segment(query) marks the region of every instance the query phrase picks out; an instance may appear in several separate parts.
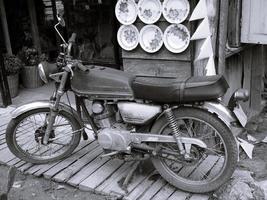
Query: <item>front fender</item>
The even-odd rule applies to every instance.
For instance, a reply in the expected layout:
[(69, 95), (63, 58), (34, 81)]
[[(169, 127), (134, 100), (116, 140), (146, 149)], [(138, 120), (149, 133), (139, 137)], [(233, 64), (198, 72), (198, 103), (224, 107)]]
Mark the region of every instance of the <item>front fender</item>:
[[(11, 115), (13, 119), (31, 110), (35, 109), (50, 108), (52, 104), (51, 105), (50, 101), (36, 101), (31, 103), (25, 104), (17, 108), (13, 111), (12, 110)], [(73, 116), (80, 125), (81, 128), (84, 127), (84, 123), (83, 122), (79, 116), (76, 110), (74, 109), (70, 106), (61, 102), (60, 102), (59, 106), (59, 110), (63, 110), (67, 112)], [(82, 133), (84, 140), (88, 140), (88, 136), (86, 132), (84, 131), (82, 131)]]
[[(11, 112), (11, 115), (13, 119), (16, 118), (21, 115), (31, 110), (38, 109), (46, 108), (50, 108), (51, 107), (51, 103), (48, 101), (36, 101), (34, 102), (33, 102), (20, 106)], [(59, 110), (64, 110), (72, 114), (75, 119), (80, 123), (81, 127), (83, 127), (84, 126), (81, 119), (80, 118), (76, 110), (72, 108), (72, 107), (61, 102), (59, 106)]]

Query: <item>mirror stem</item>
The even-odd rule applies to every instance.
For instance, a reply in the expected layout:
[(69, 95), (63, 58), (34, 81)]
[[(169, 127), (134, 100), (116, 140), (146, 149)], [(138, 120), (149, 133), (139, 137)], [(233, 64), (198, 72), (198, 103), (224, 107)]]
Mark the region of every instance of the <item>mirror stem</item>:
[(57, 23), (54, 27), (56, 31), (66, 46), (67, 45), (68, 45), (65, 40), (61, 34), (58, 30), (57, 27), (60, 23)]

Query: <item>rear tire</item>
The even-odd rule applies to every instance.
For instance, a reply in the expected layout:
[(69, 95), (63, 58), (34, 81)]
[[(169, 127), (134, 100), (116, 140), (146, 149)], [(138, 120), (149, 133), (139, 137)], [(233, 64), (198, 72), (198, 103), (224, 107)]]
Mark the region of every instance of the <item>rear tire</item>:
[[(57, 161), (70, 155), (79, 144), (81, 136), (81, 132), (78, 132), (74, 134), (73, 133), (69, 143), (69, 144), (66, 145), (67, 147), (62, 154), (59, 155), (54, 157), (42, 159), (35, 156), (22, 149), (18, 143), (16, 137), (17, 134), (23, 134), (17, 132), (18, 127), (25, 121), (22, 121), (28, 118), (28, 117), (37, 115), (41, 113), (49, 113), (50, 109), (48, 108), (42, 108), (40, 109), (35, 109), (22, 114), (16, 118), (11, 120), (9, 124), (8, 125), (6, 132), (6, 141), (9, 148), (11, 152), (19, 158), (23, 160), (31, 163), (40, 164)], [(61, 116), (65, 118), (69, 122), (73, 132), (78, 130), (82, 128), (79, 123), (72, 115), (72, 114), (67, 111), (63, 110), (60, 110), (57, 116)], [(33, 137), (35, 139), (34, 133), (33, 131), (33, 136), (31, 132), (29, 137)], [(24, 133), (28, 135), (29, 132)], [(35, 142), (33, 139), (33, 143)], [(17, 136), (20, 137), (22, 136)]]
[[(180, 108), (173, 111), (173, 112), (177, 119), (182, 118), (190, 118), (200, 120), (204, 122), (214, 128), (217, 132), (224, 144), (224, 148), (227, 153), (227, 156), (225, 156), (224, 166), (222, 171), (218, 172), (219, 174), (210, 180), (203, 180), (202, 179), (193, 181), (179, 175), (182, 171), (176, 173), (175, 170), (173, 171), (168, 167), (164, 159), (160, 158), (153, 158), (152, 160), (153, 164), (162, 177), (168, 181), (172, 185), (185, 191), (196, 193), (204, 193), (214, 191), (227, 181), (232, 175), (236, 167), (238, 157), (237, 148), (236, 144), (235, 139), (230, 130), (220, 119), (204, 110), (199, 109), (195, 108)], [(161, 128), (167, 125), (168, 123), (165, 117), (162, 117), (154, 124), (151, 130), (152, 133), (157, 133), (162, 134), (164, 130)], [(181, 166), (185, 168), (189, 166), (183, 165)], [(207, 179), (208, 179), (208, 172), (206, 172)]]

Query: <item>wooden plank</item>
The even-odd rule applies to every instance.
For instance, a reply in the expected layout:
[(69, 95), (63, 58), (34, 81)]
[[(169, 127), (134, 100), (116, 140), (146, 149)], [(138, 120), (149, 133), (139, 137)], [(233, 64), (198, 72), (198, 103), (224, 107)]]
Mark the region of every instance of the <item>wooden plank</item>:
[(7, 126), (7, 125), (11, 119), (11, 117), (10, 116), (6, 116), (2, 118), (1, 116), (0, 126), (2, 127), (3, 126)]
[(150, 188), (153, 183), (158, 179), (159, 179), (159, 175), (154, 173), (153, 173), (148, 176), (147, 176), (145, 180), (141, 183), (132, 191), (123, 198), (126, 200), (134, 200), (141, 196), (148, 188)]
[(139, 45), (136, 49), (129, 52), (124, 50), (122, 50), (122, 58), (125, 59), (131, 59), (150, 60), (163, 60), (182, 61), (190, 61), (191, 57), (190, 56), (190, 48), (187, 49), (187, 50), (180, 54), (176, 54), (172, 53), (169, 51), (164, 47), (163, 47), (157, 52), (152, 54), (150, 53), (145, 52)]
[(117, 182), (123, 178), (127, 173), (128, 175), (129, 169), (130, 171), (132, 164), (133, 166), (133, 162), (126, 162), (117, 170), (113, 173), (111, 177), (110, 177), (106, 180), (100, 185), (96, 188), (96, 191), (101, 191), (104, 195), (104, 193), (106, 194), (110, 193), (110, 190), (108, 189), (112, 189), (114, 186), (115, 185), (119, 183)]
[(121, 160), (116, 159), (112, 159), (106, 163), (96, 171), (84, 180), (79, 184), (79, 189), (86, 190), (93, 190), (102, 183), (109, 177), (111, 176), (113, 172), (117, 170), (123, 163), (123, 161)]
[(28, 169), (34, 165), (35, 164), (30, 163), (26, 163), (22, 165), (17, 169), (20, 170), (22, 172), (24, 172)]
[(262, 84), (264, 73), (265, 66), (264, 65), (264, 56), (266, 56), (266, 52), (265, 54), (262, 44), (260, 47), (259, 45), (255, 47), (253, 51), (252, 65), (251, 78), (251, 108), (256, 111), (260, 112), (262, 108), (261, 105), (261, 95), (263, 88), (262, 89)]
[(65, 159), (61, 161), (61, 162), (54, 166), (43, 174), (45, 178), (50, 179), (48, 178), (52, 178), (55, 175), (60, 171), (64, 169), (70, 165), (78, 159), (86, 154), (88, 152), (87, 148), (88, 149), (89, 144), (82, 143), (78, 148), (80, 149), (78, 151)]
[[(142, 172), (138, 171), (137, 173), (134, 173), (133, 177), (129, 184), (128, 183), (127, 189), (128, 193), (129, 193), (135, 189), (139, 184), (145, 180), (146, 176), (148, 176), (153, 173), (154, 174), (153, 170), (155, 169), (149, 165), (148, 162), (145, 162), (142, 167)], [(103, 192), (118, 195), (116, 194), (122, 195), (120, 194), (126, 195), (126, 191), (122, 189), (118, 182), (116, 182), (112, 184), (105, 188)], [(121, 177), (118, 177), (119, 182), (120, 181), (127, 176), (128, 172), (126, 171), (127, 172), (123, 173)], [(119, 179), (120, 178), (122, 179)]]
[(165, 77), (175, 77), (182, 80), (183, 79), (191, 76), (191, 64), (190, 62), (180, 61), (169, 61), (149, 60), (129, 59), (124, 59), (123, 61), (124, 71), (126, 71), (133, 74), (140, 75), (158, 76)]
[(62, 181), (62, 182), (67, 180), (81, 169), (87, 164), (90, 162), (102, 153), (102, 148), (97, 145), (99, 144), (96, 143), (94, 143), (90, 145), (90, 149), (88, 149), (88, 153), (72, 164), (65, 169), (60, 172), (54, 177), (53, 176), (53, 180), (58, 181)]
[(222, 168), (224, 164), (224, 158), (220, 158), (214, 166), (210, 172), (209, 176), (212, 177), (213, 177), (219, 173), (219, 172)]
[[(44, 174), (42, 173), (44, 173), (52, 168), (62, 162), (63, 161), (57, 161), (53, 163), (52, 163), (37, 165), (33, 166), (33, 167), (28, 169), (26, 172), (27, 173), (34, 173), (35, 176), (40, 176)], [(87, 145), (88, 141), (81, 141), (80, 144), (74, 151), (71, 155), (72, 156), (78, 151), (83, 148), (83, 147)]]
[[(243, 79), (242, 88), (246, 89), (248, 90), (250, 95), (251, 95), (251, 79), (252, 61), (252, 53), (251, 49), (246, 49), (242, 54), (243, 62), (244, 60), (243, 64), (244, 72), (243, 70), (244, 75)], [(247, 113), (249, 112), (250, 104), (251, 97), (248, 98), (250, 99), (246, 102), (242, 102), (241, 104), (244, 109), (246, 112)]]
[(190, 176), (190, 178), (191, 178), (195, 180), (199, 180), (203, 179), (206, 174), (208, 173), (218, 160), (219, 158), (216, 156), (209, 155), (194, 171)]
[(190, 193), (183, 192), (183, 191), (178, 190), (174, 192), (168, 199), (169, 200), (186, 200), (190, 195)]
[(162, 188), (166, 185), (166, 181), (161, 178), (160, 178), (155, 182), (154, 182), (148, 190), (140, 197), (138, 199), (142, 200), (146, 200), (150, 199)]
[(11, 160), (6, 163), (8, 166), (13, 166), (22, 160), (20, 159), (16, 157), (17, 158), (15, 158)]
[(166, 185), (160, 189), (158, 193), (151, 199), (154, 200), (165, 200), (169, 198), (174, 192), (177, 189), (169, 184), (168, 184)]
[(7, 148), (7, 144), (5, 143), (4, 143), (0, 145), (0, 150), (2, 150), (6, 148)]
[(191, 198), (188, 200), (209, 200), (209, 195), (199, 194), (193, 194)]
[(83, 168), (76, 174), (67, 181), (67, 183), (73, 186), (77, 186), (78, 185), (95, 171), (111, 159), (109, 158), (104, 158), (100, 159), (99, 157), (95, 159)]

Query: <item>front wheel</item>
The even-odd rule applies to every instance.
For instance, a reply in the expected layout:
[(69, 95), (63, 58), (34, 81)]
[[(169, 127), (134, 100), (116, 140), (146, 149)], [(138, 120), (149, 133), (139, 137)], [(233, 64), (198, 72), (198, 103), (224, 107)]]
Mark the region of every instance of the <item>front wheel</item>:
[(50, 112), (50, 108), (42, 108), (40, 109), (35, 109), (27, 112), (10, 121), (7, 128), (6, 133), (6, 141), (9, 148), (11, 152), (19, 158), (27, 162), (39, 164), (57, 161), (71, 154), (78, 145), (80, 140), (81, 134), (81, 128), (82, 128), (75, 118), (68, 112), (64, 110), (60, 110), (57, 115), (50, 135), (49, 140), (47, 145), (43, 145), (43, 139), (45, 132), (48, 117)]
[[(238, 157), (235, 139), (230, 130), (220, 119), (204, 110), (193, 108), (180, 108), (173, 111), (177, 121), (178, 127), (183, 137), (192, 137), (200, 139), (207, 144), (207, 149), (201, 149), (200, 147), (192, 145), (188, 147), (190, 150), (190, 159), (182, 159), (183, 156), (175, 157), (172, 155), (159, 158), (153, 158), (152, 161), (155, 167), (164, 179), (165, 179), (171, 184), (185, 191), (197, 193), (203, 193), (213, 191), (226, 182), (232, 175), (235, 169)], [(161, 134), (172, 135), (172, 131), (169, 127), (168, 121), (163, 117), (156, 122), (153, 126), (151, 132)], [(179, 150), (176, 144), (157, 144), (157, 149), (164, 149), (179, 154)]]

